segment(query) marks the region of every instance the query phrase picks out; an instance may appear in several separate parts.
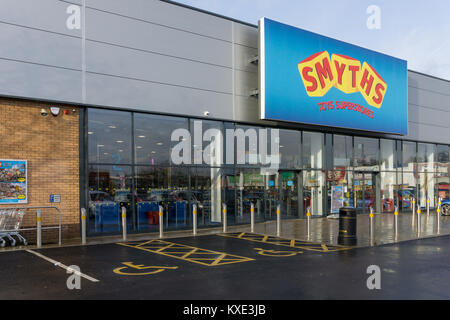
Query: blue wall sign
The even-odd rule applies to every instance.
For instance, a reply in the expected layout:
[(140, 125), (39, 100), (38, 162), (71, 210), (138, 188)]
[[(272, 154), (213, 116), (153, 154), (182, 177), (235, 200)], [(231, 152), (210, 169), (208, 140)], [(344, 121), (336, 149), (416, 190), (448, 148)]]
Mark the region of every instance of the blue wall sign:
[(407, 61), (396, 58), (277, 22), (263, 17), (259, 22), (260, 40), (260, 99), (261, 119), (275, 120), (352, 129), (406, 135), (408, 131), (407, 108)]

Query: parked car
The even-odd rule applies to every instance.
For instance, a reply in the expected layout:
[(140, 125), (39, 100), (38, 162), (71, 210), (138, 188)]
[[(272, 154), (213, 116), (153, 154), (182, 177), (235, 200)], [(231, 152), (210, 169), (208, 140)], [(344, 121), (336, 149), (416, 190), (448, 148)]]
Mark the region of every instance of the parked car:
[(441, 209), (441, 214), (446, 216), (450, 215), (450, 198), (449, 198), (442, 200)]

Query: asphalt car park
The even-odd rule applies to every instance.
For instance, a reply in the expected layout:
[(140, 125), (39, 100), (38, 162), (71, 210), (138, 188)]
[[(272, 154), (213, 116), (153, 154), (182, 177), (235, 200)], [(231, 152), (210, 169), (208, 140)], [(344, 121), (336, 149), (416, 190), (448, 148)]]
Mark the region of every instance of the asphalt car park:
[[(201, 300), (216, 299), (416, 299), (450, 299), (450, 284), (442, 279), (450, 279), (450, 272), (448, 268), (450, 236), (422, 239), (374, 247), (358, 248), (332, 246), (264, 235), (237, 232), (232, 233), (169, 239), (153, 239), (118, 243), (7, 252), (0, 254), (2, 288), (0, 294), (0, 299), (197, 299)], [(369, 290), (366, 284), (369, 275), (366, 268), (371, 265), (378, 265), (381, 270), (381, 290)], [(74, 266), (79, 267), (81, 274), (81, 288), (69, 290), (66, 281), (71, 275), (66, 270)]]

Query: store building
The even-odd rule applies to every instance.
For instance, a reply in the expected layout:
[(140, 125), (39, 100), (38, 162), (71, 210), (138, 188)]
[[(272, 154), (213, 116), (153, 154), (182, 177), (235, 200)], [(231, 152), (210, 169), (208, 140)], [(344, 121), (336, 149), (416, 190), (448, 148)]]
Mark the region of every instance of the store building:
[[(226, 202), (228, 209), (228, 224), (249, 223), (250, 202), (255, 203), (257, 221), (273, 219), (279, 203), (283, 218), (303, 218), (309, 207), (313, 216), (325, 216), (345, 204), (356, 206), (359, 213), (368, 213), (371, 206), (377, 213), (393, 212), (395, 205), (402, 212), (411, 212), (412, 196), (424, 207), (427, 199), (434, 208), (437, 197), (449, 197), (450, 82), (413, 71), (399, 68), (401, 91), (389, 81), (383, 106), (364, 103), (365, 109), (347, 111), (369, 118), (389, 107), (400, 113), (386, 95), (396, 92), (404, 102), (402, 123), (383, 121), (384, 130), (316, 122), (264, 117), (261, 111), (262, 92), (260, 82), (262, 62), (259, 27), (167, 1), (151, 0), (116, 1), (108, 0), (41, 0), (3, 0), (0, 16), (0, 76), (1, 162), (26, 161), (27, 181), (6, 180), (0, 183), (0, 208), (17, 204), (35, 206), (55, 204), (63, 211), (64, 237), (79, 236), (80, 208), (88, 210), (88, 232), (90, 236), (120, 232), (119, 209), (126, 206), (129, 232), (158, 231), (157, 207), (161, 204), (165, 209), (165, 224), (168, 229), (190, 228), (192, 204), (199, 205), (199, 226), (216, 226), (221, 224), (221, 205)], [(238, 140), (229, 150), (225, 144), (208, 160), (205, 151), (218, 136), (225, 140), (227, 131), (247, 135), (245, 151), (239, 151)], [(276, 143), (281, 160), (275, 171), (260, 170), (265, 166), (260, 156), (262, 145), (272, 146)], [(190, 150), (177, 154), (188, 161), (174, 163), (174, 151), (183, 141), (190, 142)], [(300, 91), (305, 92), (300, 70), (294, 65)], [(172, 142), (175, 130), (191, 134)], [(363, 94), (354, 93), (348, 101), (363, 101)], [(347, 44), (339, 48), (343, 50), (366, 50)], [(270, 100), (266, 98), (265, 115), (269, 115)], [(261, 132), (267, 136), (267, 144), (261, 144)], [(329, 51), (331, 62), (334, 54), (348, 53)], [(374, 78), (382, 82), (386, 73)], [(56, 223), (50, 217), (46, 224)]]

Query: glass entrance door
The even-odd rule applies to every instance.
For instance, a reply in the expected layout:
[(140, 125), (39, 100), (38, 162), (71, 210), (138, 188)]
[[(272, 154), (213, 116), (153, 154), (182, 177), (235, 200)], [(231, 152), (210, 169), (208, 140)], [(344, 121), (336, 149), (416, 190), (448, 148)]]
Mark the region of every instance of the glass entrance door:
[(299, 171), (280, 171), (279, 175), (280, 183), (280, 192), (279, 190), (281, 212), (282, 216), (286, 218), (298, 218), (300, 213), (299, 196)]
[(353, 178), (353, 192), (355, 208), (357, 209), (357, 213), (370, 213), (370, 208), (374, 208), (373, 209), (376, 213), (379, 205), (379, 188), (377, 178), (378, 173), (368, 172), (355, 172)]
[(267, 220), (276, 219), (276, 210), (277, 206), (280, 202), (280, 194), (279, 177), (279, 173), (274, 174), (266, 175), (265, 182), (264, 196), (265, 202), (265, 219)]

